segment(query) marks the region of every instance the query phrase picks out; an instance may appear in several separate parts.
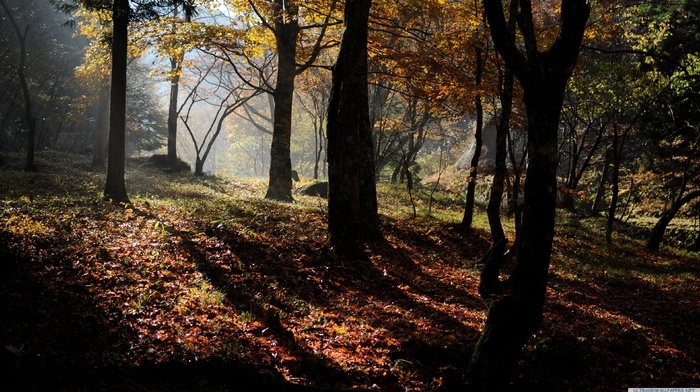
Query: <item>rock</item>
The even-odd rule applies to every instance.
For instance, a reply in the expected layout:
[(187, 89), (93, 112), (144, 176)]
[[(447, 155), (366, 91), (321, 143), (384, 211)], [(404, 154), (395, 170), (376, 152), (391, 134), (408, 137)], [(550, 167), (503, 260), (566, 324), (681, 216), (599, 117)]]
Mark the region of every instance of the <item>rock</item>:
[(320, 197), (324, 198), (328, 198), (328, 182), (315, 182), (302, 190), (301, 192), (303, 195)]

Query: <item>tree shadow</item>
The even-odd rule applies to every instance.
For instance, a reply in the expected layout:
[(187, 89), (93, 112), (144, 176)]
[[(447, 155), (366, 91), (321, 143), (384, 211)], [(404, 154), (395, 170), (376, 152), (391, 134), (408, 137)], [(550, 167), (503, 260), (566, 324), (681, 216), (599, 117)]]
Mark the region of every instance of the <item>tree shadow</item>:
[[(700, 265), (690, 260), (645, 251), (640, 243), (633, 241), (596, 248), (601, 235), (579, 225), (575, 230), (568, 232), (557, 240), (556, 249), (558, 253), (554, 258), (545, 311), (545, 324), (527, 353), (524, 368), (529, 374), (527, 383), (533, 383), (539, 370), (528, 362), (539, 358), (548, 360), (551, 368), (556, 369), (559, 363), (578, 363), (584, 358), (585, 370), (573, 386), (575, 390), (618, 390), (623, 387), (679, 387), (683, 385), (696, 385), (700, 380), (700, 330), (696, 327), (700, 319), (700, 297), (693, 283), (700, 275)], [(565, 370), (559, 372), (562, 380), (571, 379)], [(612, 380), (618, 380), (615, 385), (610, 384)], [(566, 355), (575, 359), (565, 360)], [(569, 383), (563, 389), (572, 387)], [(583, 245), (589, 249), (582, 251)]]
[[(102, 260), (84, 260), (85, 254), (74, 254), (75, 250), (59, 250), (71, 244), (55, 242), (58, 238), (32, 239), (17, 237), (6, 231), (0, 231), (0, 339), (0, 391), (64, 391), (87, 390), (114, 391), (184, 391), (249, 390), (296, 391), (319, 390), (286, 381), (276, 368), (218, 354), (201, 359), (183, 358), (173, 353), (167, 361), (159, 361), (143, 352), (144, 333), (132, 327), (130, 322), (140, 315), (127, 315), (119, 305), (98, 300), (102, 291), (125, 285), (126, 276), (99, 276), (89, 273), (95, 271), (81, 267), (81, 263), (100, 263), (111, 261), (107, 251), (99, 251), (98, 255)], [(4, 245), (21, 243), (26, 246), (20, 248)], [(241, 337), (237, 344), (246, 345), (246, 341)]]
[[(397, 342), (388, 348), (388, 358), (397, 364), (432, 378), (438, 375), (440, 366), (466, 364), (479, 333), (474, 327), (430, 304), (435, 303), (453, 304), (483, 312), (483, 303), (477, 295), (458, 285), (449, 285), (433, 275), (425, 273), (420, 264), (447, 263), (446, 259), (420, 260), (421, 255), (387, 245), (372, 247), (366, 258), (357, 260), (340, 258), (333, 253), (325, 242), (307, 238), (284, 239), (281, 245), (248, 240), (236, 232), (225, 228), (207, 229), (207, 234), (224, 244), (240, 261), (239, 265), (223, 269), (194, 242), (184, 241), (190, 256), (213, 284), (226, 295), (232, 308), (239, 312), (251, 312), (263, 325), (256, 333), (269, 336), (298, 361), (288, 366), (296, 371), (295, 376), (309, 379), (318, 385), (336, 385), (353, 386), (347, 380), (360, 380), (359, 384), (370, 382), (385, 388), (396, 388), (397, 375), (369, 371), (348, 373), (338, 361), (309, 346), (296, 337), (286, 319), (288, 314), (303, 315), (307, 305), (323, 309), (338, 318), (333, 322), (344, 323), (345, 317), (385, 329), (387, 334)], [(422, 240), (415, 247), (429, 247), (427, 253), (443, 251), (446, 245), (411, 234), (405, 241)], [(481, 250), (484, 244), (468, 245), (460, 235), (450, 238), (463, 254), (474, 256), (473, 249)], [(268, 241), (274, 241), (274, 235), (293, 235), (280, 233), (272, 223), (263, 229), (273, 234)], [(257, 279), (244, 281), (245, 287), (241, 287), (241, 276), (254, 273)], [(426, 324), (435, 332), (426, 335)], [(409, 236), (408, 232), (392, 234)], [(361, 342), (369, 346), (376, 343)]]

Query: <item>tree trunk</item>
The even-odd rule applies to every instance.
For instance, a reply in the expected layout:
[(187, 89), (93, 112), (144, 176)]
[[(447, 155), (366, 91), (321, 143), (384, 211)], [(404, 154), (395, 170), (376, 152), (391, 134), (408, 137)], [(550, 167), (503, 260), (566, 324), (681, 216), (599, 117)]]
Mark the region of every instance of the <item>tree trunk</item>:
[(104, 193), (104, 198), (115, 203), (129, 203), (124, 180), (125, 174), (125, 144), (126, 122), (126, 101), (128, 38), (128, 31), (129, 7), (128, 0), (114, 0), (112, 16), (113, 20), (112, 71), (110, 114), (110, 122), (107, 175)]
[(25, 108), (25, 117), (28, 128), (27, 151), (24, 171), (37, 171), (34, 160), (36, 141), (36, 120), (32, 113), (32, 109), (31, 98), (24, 70), (25, 70), (27, 56), (26, 39), (31, 25), (27, 25), (23, 35), (19, 28), (9, 7), (4, 0), (0, 0), (0, 6), (4, 9), (13, 28), (18, 38), (20, 49), (20, 59), (17, 72), (24, 98)]
[[(475, 192), (477, 173), (483, 142), (482, 134), (483, 128), (483, 110), (481, 94), (477, 91), (474, 100), (476, 111), (476, 123), (474, 136), (475, 144), (474, 154), (472, 158), (467, 183), (467, 190), (464, 214), (461, 224), (463, 229), (467, 229), (471, 228), (474, 212)], [(475, 85), (477, 90), (481, 88), (483, 69), (482, 49), (477, 47), (475, 50), (475, 59), (476, 63), (475, 72)]]
[(487, 207), (487, 212), (493, 244), (505, 240), (505, 235), (500, 218), (500, 213), (504, 188), (505, 177), (507, 173), (506, 162), (506, 153), (507, 135), (509, 131), (512, 107), (513, 89), (514, 82), (512, 73), (507, 67), (503, 79), (503, 89), (500, 94), (501, 110), (501, 115), (496, 129), (497, 133), (496, 138), (495, 168), (493, 181)]
[(204, 159), (197, 154), (195, 162), (195, 169), (193, 174), (197, 177), (201, 177), (204, 175), (203, 168), (205, 161), (205, 159)]
[(605, 186), (610, 176), (610, 170), (611, 164), (613, 160), (613, 153), (612, 149), (608, 148), (605, 153), (605, 159), (603, 164), (603, 168), (600, 180), (592, 208), (592, 212), (597, 213), (605, 209), (604, 204), (606, 186)]
[(687, 194), (684, 196), (680, 195), (674, 202), (668, 210), (664, 212), (655, 225), (649, 238), (646, 245), (646, 249), (653, 251), (658, 251), (664, 235), (666, 228), (671, 221), (682, 207), (686, 204), (699, 197), (700, 197), (700, 189)]
[(180, 72), (182, 61), (182, 56), (170, 59), (172, 76), (170, 82), (170, 93), (168, 117), (167, 124), (168, 128), (167, 151), (167, 159), (169, 166), (173, 169), (177, 167), (178, 160), (177, 153), (177, 135), (178, 113), (178, 99), (180, 76)]
[(404, 166), (404, 162), (406, 159), (405, 154), (402, 154), (395, 167), (390, 178), (390, 184), (394, 184), (398, 183), (398, 179)]
[(321, 120), (319, 120), (318, 123), (314, 120), (315, 126), (315, 150), (313, 176), (314, 181), (319, 179), (319, 168), (321, 164), (321, 159), (323, 155), (324, 148), (323, 143), (323, 128), (320, 124)]
[(520, 0), (519, 27), (523, 35), (525, 54), (521, 53), (506, 23), (502, 3), (497, 0), (483, 0), (494, 44), (523, 87), (528, 129), (528, 161), (524, 190), (525, 204), (521, 237), (518, 243), (517, 262), (508, 279), (503, 285), (490, 283), (491, 292), (483, 292), (489, 305), (487, 319), (468, 368), (467, 377), (473, 390), (500, 390), (505, 387), (520, 349), (541, 324), (554, 233), (558, 156), (558, 128), (565, 87), (576, 61), (590, 9), (585, 0), (563, 0), (561, 6), (561, 28), (558, 37), (547, 51), (541, 52), (537, 47), (531, 5), (528, 0)]
[[(539, 329), (542, 316), (554, 230), (556, 185), (556, 173), (558, 158), (557, 143), (558, 121), (564, 85), (561, 80), (551, 80), (543, 79), (537, 92), (526, 92), (525, 100), (528, 122), (528, 152), (529, 158), (524, 189), (525, 195), (522, 236), (518, 246), (517, 263), (508, 282), (509, 286), (508, 293), (494, 292), (488, 294), (489, 308), (486, 325), (483, 330), (469, 367), (470, 380), (478, 388), (490, 388), (501, 385), (507, 380), (519, 350), (529, 337)], [(493, 283), (481, 282), (489, 287), (498, 287)]]
[(362, 214), (363, 210), (371, 205), (372, 201), (360, 201), (372, 193), (366, 188), (375, 186), (373, 181), (374, 171), (373, 161), (366, 156), (373, 157), (372, 150), (367, 148), (367, 135), (370, 131), (369, 124), (367, 76), (367, 31), (369, 10), (371, 6), (371, 0), (350, 0), (346, 2), (344, 18), (345, 29), (338, 58), (333, 70), (333, 83), (328, 112), (327, 135), (329, 192), (328, 209), (328, 218), (329, 238), (338, 253), (351, 256), (358, 256), (362, 254), (362, 244), (366, 234), (362, 227), (366, 222)]
[[(482, 261), (484, 265), (481, 273), (479, 291), (483, 297), (487, 298), (488, 294), (497, 290), (498, 276), (506, 259), (505, 254), (507, 241), (500, 218), (501, 207), (505, 178), (507, 173), (506, 162), (506, 145), (510, 122), (512, 108), (513, 78), (512, 72), (507, 67), (503, 79), (503, 89), (500, 94), (501, 108), (501, 116), (497, 125), (495, 167), (495, 171), (490, 193), (488, 205), (486, 210), (490, 228), (492, 245), (489, 251)], [(511, 12), (511, 21), (509, 25), (514, 23), (515, 12)], [(511, 4), (518, 5), (515, 0)]]
[(606, 226), (606, 243), (611, 244), (612, 240), (613, 225), (614, 223), (616, 212), (619, 193), (619, 175), (621, 158), (620, 157), (619, 132), (616, 123), (613, 127), (612, 156), (613, 154), (612, 180), (612, 196), (610, 205), (608, 210), (608, 214)]
[[(171, 168), (176, 169), (178, 165), (177, 148), (178, 102), (180, 75), (184, 58), (184, 51), (175, 56), (170, 58), (172, 76), (171, 77), (168, 119), (168, 132), (167, 155), (167, 161)], [(188, 24), (191, 20), (192, 10), (184, 6), (185, 20)], [(174, 7), (174, 11), (173, 15), (177, 18), (178, 10), (177, 3)]]
[(105, 82), (100, 87), (97, 118), (97, 127), (95, 141), (93, 147), (93, 156), (92, 165), (96, 167), (104, 167), (106, 162), (107, 156), (108, 141), (110, 125), (110, 86)]
[(290, 202), (293, 200), (291, 192), (292, 188), (291, 169), (291, 134), (292, 108), (294, 89), (294, 80), (296, 73), (296, 45), (299, 32), (298, 20), (294, 17), (287, 20), (285, 16), (277, 16), (275, 24), (275, 30), (278, 58), (277, 82), (274, 94), (274, 113), (273, 134), (272, 138), (268, 189), (266, 195), (267, 199)]
[[(20, 36), (21, 54), (20, 63), (18, 73), (24, 97), (25, 107), (25, 115), (28, 128), (27, 151), (25, 166), (25, 171), (36, 171), (37, 169), (35, 163), (36, 133), (36, 120), (32, 113), (32, 108), (31, 97), (29, 91), (28, 86), (24, 72), (27, 54), (26, 45), (26, 40), (30, 26), (31, 25), (27, 25), (23, 36)], [(16, 30), (17, 34), (20, 34), (19, 30)]]

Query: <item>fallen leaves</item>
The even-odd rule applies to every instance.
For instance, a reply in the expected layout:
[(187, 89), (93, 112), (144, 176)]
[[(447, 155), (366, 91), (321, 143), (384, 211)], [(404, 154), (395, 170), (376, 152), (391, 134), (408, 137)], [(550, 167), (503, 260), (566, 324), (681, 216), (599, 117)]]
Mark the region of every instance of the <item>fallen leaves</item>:
[[(42, 357), (51, 369), (147, 368), (160, 364), (225, 364), (237, 367), (248, 366), (306, 384), (357, 387), (377, 386), (386, 391), (426, 391), (438, 386), (442, 366), (465, 369), (484, 320), (484, 307), (477, 292), (479, 268), (475, 263), (487, 249), (487, 235), (479, 230), (465, 235), (432, 218), (403, 219), (384, 215), (384, 229), (389, 244), (368, 249), (366, 260), (343, 260), (334, 255), (326, 241), (324, 213), (315, 199), (300, 197), (296, 204), (269, 203), (261, 199), (263, 183), (220, 181), (215, 190), (188, 177), (169, 177), (157, 172), (139, 175), (146, 168), (130, 167), (135, 202), (126, 209), (96, 200), (93, 183), (101, 180), (64, 162), (69, 171), (61, 182), (72, 194), (59, 196), (38, 189), (31, 197), (23, 197), (25, 180), (17, 176), (17, 189), (0, 192), (0, 254), (10, 256), (0, 276), (0, 297), (8, 299), (1, 305), (0, 337), (5, 347), (21, 347), (20, 366), (47, 370), (31, 358)], [(569, 229), (557, 240), (543, 327), (522, 354), (513, 388), (596, 390), (635, 386), (693, 385), (700, 382), (700, 357), (698, 260), (686, 255), (647, 254), (631, 245), (607, 248), (597, 245), (595, 232), (580, 233)], [(45, 370), (64, 385), (80, 385), (80, 376)], [(143, 383), (136, 378), (122, 383)]]

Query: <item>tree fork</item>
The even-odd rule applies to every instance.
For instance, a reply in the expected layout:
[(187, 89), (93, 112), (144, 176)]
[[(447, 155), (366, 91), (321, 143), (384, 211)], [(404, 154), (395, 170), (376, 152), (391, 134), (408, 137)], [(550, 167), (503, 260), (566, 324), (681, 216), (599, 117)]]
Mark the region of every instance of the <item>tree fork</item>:
[[(487, 301), (489, 305), (487, 320), (467, 371), (467, 381), (474, 390), (500, 390), (505, 387), (521, 347), (541, 325), (554, 232), (556, 184), (556, 175), (558, 163), (558, 125), (566, 85), (576, 63), (590, 9), (585, 0), (561, 0), (561, 25), (558, 37), (546, 52), (538, 50), (530, 0), (521, 0), (518, 25), (524, 39), (524, 54), (518, 48), (506, 22), (502, 3), (498, 0), (482, 0), (495, 46), (523, 87), (528, 129), (527, 153), (528, 161), (524, 191), (524, 203), (522, 236), (518, 244), (517, 262), (508, 280), (503, 283), (502, 290), (496, 290)], [(488, 272), (487, 278), (493, 280), (494, 272)]]

